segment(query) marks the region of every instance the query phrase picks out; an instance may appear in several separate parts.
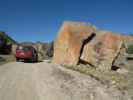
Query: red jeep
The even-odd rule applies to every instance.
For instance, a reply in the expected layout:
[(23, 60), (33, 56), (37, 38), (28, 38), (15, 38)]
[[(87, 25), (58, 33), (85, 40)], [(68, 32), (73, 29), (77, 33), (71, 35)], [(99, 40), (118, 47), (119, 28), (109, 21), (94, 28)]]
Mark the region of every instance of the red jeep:
[(33, 62), (37, 62), (38, 58), (37, 52), (34, 47), (30, 46), (19, 45), (16, 49), (16, 56), (15, 54), (16, 58), (16, 61), (21, 61), (19, 60), (28, 61), (29, 60)]

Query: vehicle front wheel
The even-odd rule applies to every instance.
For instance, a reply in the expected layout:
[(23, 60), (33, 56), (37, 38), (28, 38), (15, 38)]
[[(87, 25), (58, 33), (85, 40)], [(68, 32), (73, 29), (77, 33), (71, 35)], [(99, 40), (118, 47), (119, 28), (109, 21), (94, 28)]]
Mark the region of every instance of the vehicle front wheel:
[(32, 60), (32, 62), (37, 62), (38, 61), (37, 57), (33, 57)]
[(16, 58), (16, 61), (19, 62), (21, 60), (18, 58)]

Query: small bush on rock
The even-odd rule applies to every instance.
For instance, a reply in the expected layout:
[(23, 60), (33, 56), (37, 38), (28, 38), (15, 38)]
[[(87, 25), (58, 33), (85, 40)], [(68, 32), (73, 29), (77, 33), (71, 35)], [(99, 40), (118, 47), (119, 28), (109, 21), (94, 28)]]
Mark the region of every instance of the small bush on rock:
[(128, 46), (127, 51), (128, 54), (133, 54), (133, 44), (132, 44)]

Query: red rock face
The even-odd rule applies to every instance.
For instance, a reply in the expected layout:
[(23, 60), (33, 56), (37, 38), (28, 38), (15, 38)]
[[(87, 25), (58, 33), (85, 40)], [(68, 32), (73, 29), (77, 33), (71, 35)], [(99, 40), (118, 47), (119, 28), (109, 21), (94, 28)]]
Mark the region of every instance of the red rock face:
[(85, 40), (92, 35), (95, 30), (95, 29), (92, 28), (88, 25), (84, 23), (72, 22), (65, 22), (61, 28), (60, 32), (59, 33), (56, 42), (55, 40), (54, 48), (54, 52), (53, 63), (57, 64), (70, 65), (76, 65), (79, 61), (80, 54), (81, 50), (84, 40)]

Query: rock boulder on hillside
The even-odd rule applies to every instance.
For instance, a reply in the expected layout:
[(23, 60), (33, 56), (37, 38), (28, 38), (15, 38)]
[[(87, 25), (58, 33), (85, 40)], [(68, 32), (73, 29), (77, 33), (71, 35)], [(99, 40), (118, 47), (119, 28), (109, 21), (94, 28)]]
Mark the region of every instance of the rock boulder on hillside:
[(68, 65), (68, 66), (72, 65), (76, 65), (79, 63), (88, 64), (99, 69), (103, 71), (107, 71), (111, 69), (116, 60), (120, 54), (122, 49), (124, 48), (123, 45), (125, 41), (133, 41), (133, 37), (131, 36), (125, 36), (118, 34), (113, 33), (108, 31), (103, 30), (99, 30), (85, 23), (75, 22), (65, 22), (62, 26), (60, 30), (54, 45), (54, 52), (53, 63), (57, 64)]
[(89, 25), (85, 23), (73, 22), (64, 22), (64, 23), (60, 30), (57, 38), (54, 45), (54, 52), (53, 63), (57, 64), (70, 65), (76, 65), (79, 61), (79, 59), (81, 54), (82, 46), (83, 45), (85, 40), (87, 40), (87, 39), (92, 37), (94, 32), (95, 32), (95, 29), (90, 26)]

